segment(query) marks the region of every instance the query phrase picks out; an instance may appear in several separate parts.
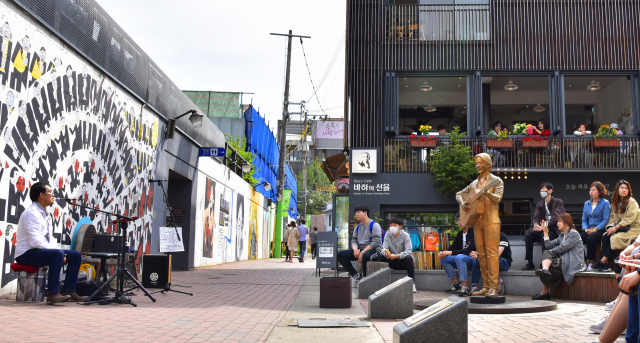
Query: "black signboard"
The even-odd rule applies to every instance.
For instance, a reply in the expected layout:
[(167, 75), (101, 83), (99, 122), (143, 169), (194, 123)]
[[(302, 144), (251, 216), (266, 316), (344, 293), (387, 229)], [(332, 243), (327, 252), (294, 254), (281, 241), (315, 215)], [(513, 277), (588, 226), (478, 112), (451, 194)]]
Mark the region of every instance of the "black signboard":
[(530, 215), (531, 209), (531, 202), (527, 201), (514, 201), (512, 204), (512, 211), (514, 215)]
[(316, 270), (316, 276), (318, 276), (321, 268), (332, 268), (336, 270), (336, 277), (337, 275), (337, 255), (338, 251), (337, 240), (337, 232), (333, 231), (327, 232), (317, 232), (317, 247)]

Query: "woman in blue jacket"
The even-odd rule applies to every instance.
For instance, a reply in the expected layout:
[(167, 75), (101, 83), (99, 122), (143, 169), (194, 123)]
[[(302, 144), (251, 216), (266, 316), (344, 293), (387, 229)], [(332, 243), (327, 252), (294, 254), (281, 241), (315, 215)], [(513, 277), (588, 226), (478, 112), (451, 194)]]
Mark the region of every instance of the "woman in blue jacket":
[(609, 220), (610, 214), (610, 204), (604, 197), (607, 193), (603, 183), (596, 181), (591, 184), (589, 193), (591, 198), (584, 205), (582, 219), (582, 227), (580, 233), (583, 243), (587, 245), (586, 258), (588, 267), (587, 271), (592, 271), (592, 265), (595, 261), (597, 245), (601, 242), (605, 227)]

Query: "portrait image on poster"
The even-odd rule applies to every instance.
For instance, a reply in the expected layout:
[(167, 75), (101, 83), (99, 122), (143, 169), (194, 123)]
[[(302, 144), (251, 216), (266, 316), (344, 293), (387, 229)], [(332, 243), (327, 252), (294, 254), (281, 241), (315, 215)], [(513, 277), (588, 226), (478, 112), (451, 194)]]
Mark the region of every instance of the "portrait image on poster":
[(230, 246), (230, 225), (231, 203), (231, 190), (223, 186), (220, 194), (219, 205), (220, 203), (217, 243), (217, 254), (219, 263), (227, 263), (227, 251)]
[(244, 243), (244, 211), (245, 213), (244, 206), (244, 196), (238, 193), (237, 196), (235, 225), (236, 231), (236, 247), (235, 256), (237, 262), (241, 260)]
[(206, 180), (206, 190), (204, 202), (204, 220), (203, 251), (203, 257), (209, 258), (213, 258), (213, 239), (215, 223), (214, 211), (215, 207), (215, 182), (211, 179), (207, 177)]

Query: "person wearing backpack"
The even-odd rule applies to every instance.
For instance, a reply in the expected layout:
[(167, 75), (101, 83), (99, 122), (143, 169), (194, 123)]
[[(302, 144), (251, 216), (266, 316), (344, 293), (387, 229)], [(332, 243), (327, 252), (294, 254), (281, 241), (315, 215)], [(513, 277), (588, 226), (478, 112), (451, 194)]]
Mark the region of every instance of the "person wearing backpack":
[[(383, 232), (379, 224), (373, 220), (369, 218), (370, 208), (365, 204), (359, 204), (354, 209), (355, 218), (358, 223), (354, 231), (350, 249), (338, 252), (337, 257), (338, 262), (348, 271), (351, 277), (352, 287), (356, 287), (359, 280), (366, 275), (366, 265), (381, 246), (383, 238)], [(350, 261), (357, 261), (361, 263), (362, 269), (360, 273), (357, 272)]]
[[(412, 242), (409, 234), (402, 230), (403, 220), (398, 217), (392, 217), (390, 220), (390, 227), (389, 231), (390, 235), (385, 237), (382, 247), (382, 251), (377, 258), (377, 262), (385, 262), (389, 263), (389, 267), (394, 270), (406, 270), (409, 277), (415, 280), (414, 275), (414, 261), (412, 255)], [(413, 287), (413, 292), (416, 293), (415, 282), (414, 280)]]

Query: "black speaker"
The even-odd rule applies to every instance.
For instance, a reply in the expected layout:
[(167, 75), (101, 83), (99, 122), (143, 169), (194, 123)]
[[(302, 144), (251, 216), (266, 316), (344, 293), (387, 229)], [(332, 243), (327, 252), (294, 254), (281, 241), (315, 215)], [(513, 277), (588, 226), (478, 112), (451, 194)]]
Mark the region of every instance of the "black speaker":
[[(92, 281), (78, 282), (76, 286), (76, 293), (81, 296), (91, 296), (99, 287), (93, 279)], [(101, 300), (108, 296), (109, 286), (105, 286), (102, 291), (97, 294), (90, 301)]]
[(171, 282), (171, 256), (162, 254), (143, 255), (143, 262), (142, 283), (145, 288), (165, 288), (166, 285)]

